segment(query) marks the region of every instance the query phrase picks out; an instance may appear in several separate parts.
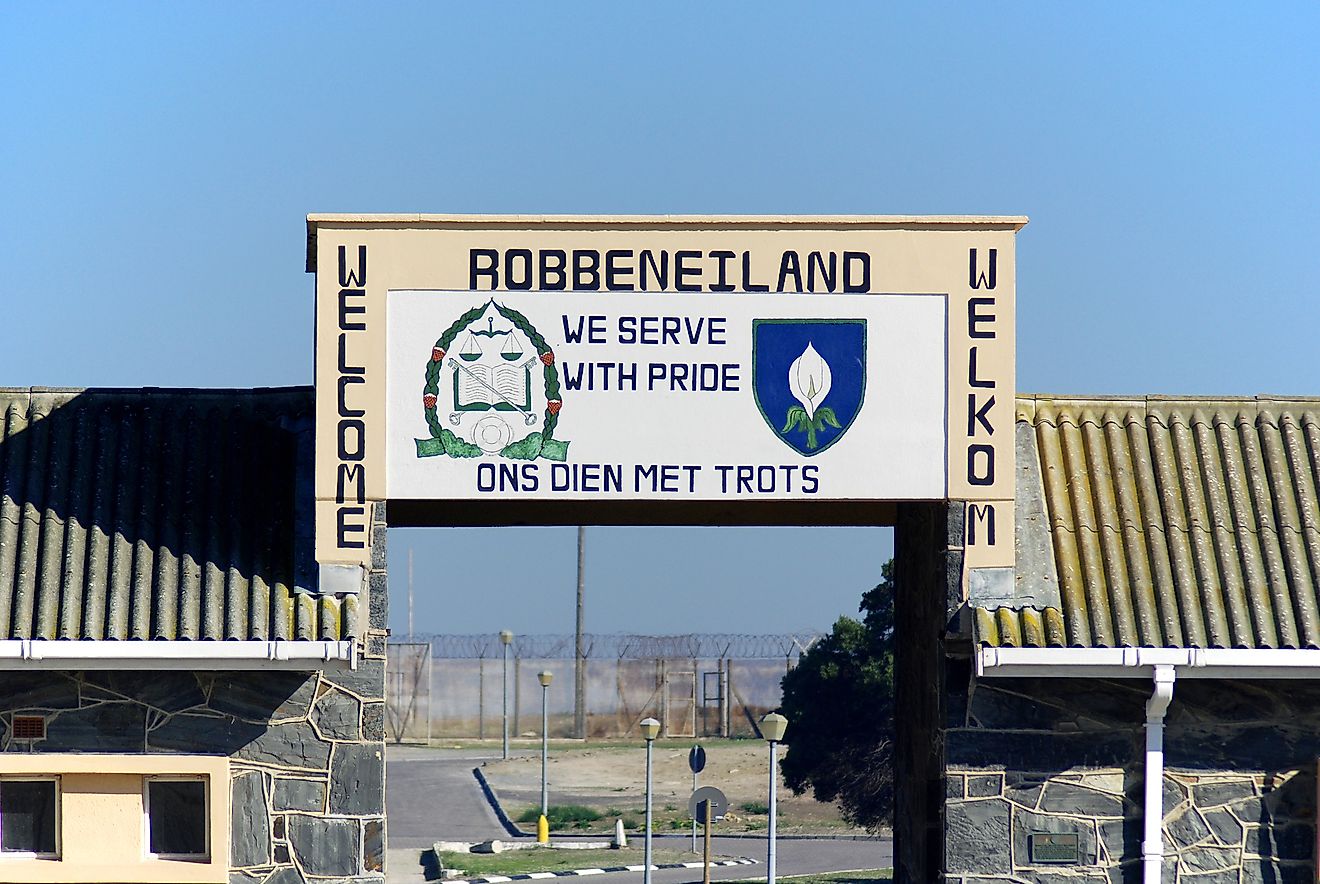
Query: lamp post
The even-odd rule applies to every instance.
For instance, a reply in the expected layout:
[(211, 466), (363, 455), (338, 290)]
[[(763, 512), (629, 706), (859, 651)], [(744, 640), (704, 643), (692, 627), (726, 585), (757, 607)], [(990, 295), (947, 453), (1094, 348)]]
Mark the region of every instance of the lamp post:
[(509, 722), (508, 718), (510, 698), (509, 683), (509, 660), (510, 646), (514, 636), (510, 630), (502, 630), (498, 635), (503, 647), (503, 701), (502, 724), (502, 758), (506, 760), (509, 758)]
[(548, 690), (554, 675), (546, 669), (538, 674), (538, 679), (543, 689), (542, 694), (542, 735), (541, 780), (541, 814), (538, 822), (537, 835), (538, 842), (544, 844), (549, 843), (549, 835), (547, 814), (548, 806), (547, 764), (548, 760)]
[(782, 741), (788, 722), (784, 716), (773, 712), (761, 717), (760, 728), (763, 737), (769, 744), (768, 829), (767, 866), (767, 884), (775, 884), (776, 876), (776, 819), (777, 767), (776, 744)]
[(640, 722), (640, 730), (646, 742), (645, 805), (644, 854), (644, 884), (651, 884), (652, 880), (652, 750), (654, 741), (658, 736), (661, 726), (659, 721), (648, 717)]

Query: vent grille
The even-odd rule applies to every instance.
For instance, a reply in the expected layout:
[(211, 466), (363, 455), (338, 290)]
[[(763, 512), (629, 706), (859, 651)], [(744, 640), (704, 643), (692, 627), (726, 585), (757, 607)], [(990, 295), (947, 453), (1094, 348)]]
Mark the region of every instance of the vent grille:
[(22, 740), (44, 740), (46, 736), (46, 721), (44, 716), (15, 716), (13, 720), (12, 735), (13, 739)]

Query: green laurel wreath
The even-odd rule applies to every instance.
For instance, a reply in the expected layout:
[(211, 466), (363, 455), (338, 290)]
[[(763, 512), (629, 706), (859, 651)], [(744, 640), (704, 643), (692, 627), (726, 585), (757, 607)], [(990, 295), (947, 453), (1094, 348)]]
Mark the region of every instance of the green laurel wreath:
[[(434, 347), (448, 354), (454, 340), (462, 329), (481, 316), (488, 304), (529, 338), (542, 362), (547, 402), (560, 400), (559, 374), (549, 344), (520, 312), (500, 305), (492, 300), (462, 314), (437, 340)], [(568, 442), (554, 439), (553, 434), (558, 422), (558, 415), (547, 406), (541, 429), (503, 448), (499, 455), (512, 459), (535, 460), (538, 456), (559, 462), (566, 459)], [(484, 453), (481, 448), (461, 439), (441, 424), (435, 404), (427, 406), (424, 401), (425, 418), (431, 433), (431, 439), (415, 439), (418, 457), (445, 455), (462, 458), (478, 457)], [(423, 394), (438, 397), (442, 362), (429, 357), (426, 367)], [(544, 358), (549, 353), (550, 361)]]

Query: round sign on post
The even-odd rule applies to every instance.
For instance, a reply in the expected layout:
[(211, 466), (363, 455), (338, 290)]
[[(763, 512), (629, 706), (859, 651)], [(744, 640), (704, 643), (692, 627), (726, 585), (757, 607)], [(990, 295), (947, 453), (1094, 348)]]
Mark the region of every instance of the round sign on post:
[(698, 744), (693, 746), (689, 753), (688, 760), (690, 769), (694, 774), (699, 773), (704, 769), (706, 762), (706, 753), (703, 747)]
[(708, 803), (710, 811), (709, 820), (716, 821), (723, 819), (728, 807), (728, 800), (721, 790), (713, 786), (703, 786), (692, 793), (688, 803), (689, 812), (692, 818), (704, 824), (708, 821), (701, 812), (703, 804)]

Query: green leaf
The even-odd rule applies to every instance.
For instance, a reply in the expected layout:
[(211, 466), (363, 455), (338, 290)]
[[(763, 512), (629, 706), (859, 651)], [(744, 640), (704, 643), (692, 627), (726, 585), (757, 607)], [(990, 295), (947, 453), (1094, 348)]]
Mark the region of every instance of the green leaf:
[(512, 459), (533, 460), (540, 456), (542, 448), (542, 434), (538, 432), (533, 432), (524, 438), (507, 446), (500, 451), (501, 456)]
[(415, 439), (417, 454), (418, 458), (437, 456), (442, 455), (446, 453), (442, 442), (437, 438), (430, 438), (428, 439)]
[(562, 462), (566, 460), (569, 443), (566, 441), (551, 439), (545, 439), (541, 452), (541, 456), (549, 460)]
[(821, 418), (824, 423), (836, 429), (841, 429), (841, 425), (832, 409), (828, 407), (823, 407), (817, 411), (817, 416)]
[(463, 440), (447, 429), (442, 429), (439, 437), (445, 449), (445, 453), (452, 457), (463, 458), (480, 457), (484, 453), (479, 447)]
[(787, 433), (796, 424), (801, 425), (806, 419), (806, 412), (801, 406), (795, 405), (788, 410), (785, 424), (780, 434)]

